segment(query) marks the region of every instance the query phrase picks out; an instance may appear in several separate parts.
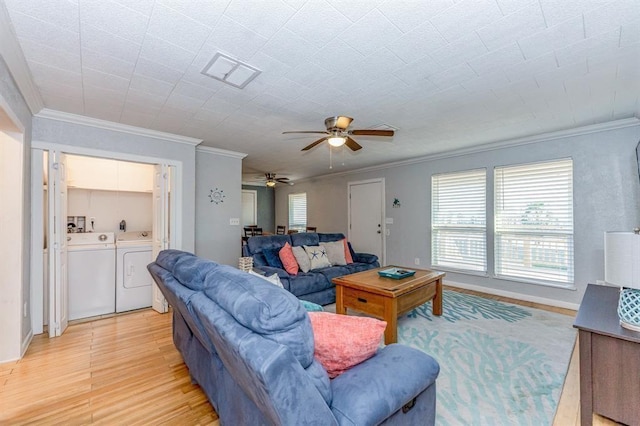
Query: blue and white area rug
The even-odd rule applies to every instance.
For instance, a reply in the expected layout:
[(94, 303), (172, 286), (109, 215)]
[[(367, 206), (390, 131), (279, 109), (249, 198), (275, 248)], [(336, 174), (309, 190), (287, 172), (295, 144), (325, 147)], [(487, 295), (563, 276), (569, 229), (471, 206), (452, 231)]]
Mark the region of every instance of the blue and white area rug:
[(428, 353), (440, 363), (441, 370), (437, 382), (437, 425), (548, 425), (552, 424), (576, 336), (573, 326), (574, 317), (445, 290), (443, 294), (443, 316), (433, 317), (430, 301), (398, 319), (398, 341)]

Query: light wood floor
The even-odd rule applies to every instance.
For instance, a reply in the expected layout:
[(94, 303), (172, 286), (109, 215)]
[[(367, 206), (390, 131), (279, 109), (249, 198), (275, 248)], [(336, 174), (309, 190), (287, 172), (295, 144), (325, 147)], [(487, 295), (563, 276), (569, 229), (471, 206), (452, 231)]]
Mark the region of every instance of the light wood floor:
[[(188, 372), (172, 342), (171, 331), (171, 315), (160, 315), (148, 309), (124, 315), (71, 325), (62, 337), (50, 339), (44, 335), (36, 336), (23, 359), (16, 362), (0, 364), (0, 424), (63, 424), (67, 425), (90, 424), (128, 424), (219, 425), (217, 415), (198, 386), (191, 384)], [(553, 426), (579, 426), (579, 368), (578, 351), (574, 350)], [(574, 316), (574, 311), (446, 287), (450, 289)], [(609, 420), (594, 415), (594, 425), (616, 425)]]
[(16, 362), (0, 364), (0, 424), (18, 425), (25, 424), (54, 424), (73, 425), (88, 424), (125, 425), (148, 424), (207, 425), (218, 424), (217, 415), (198, 386), (191, 384), (187, 369), (172, 342), (171, 315), (161, 315), (149, 310), (71, 325), (61, 337), (50, 339), (42, 334), (34, 338), (24, 358)]

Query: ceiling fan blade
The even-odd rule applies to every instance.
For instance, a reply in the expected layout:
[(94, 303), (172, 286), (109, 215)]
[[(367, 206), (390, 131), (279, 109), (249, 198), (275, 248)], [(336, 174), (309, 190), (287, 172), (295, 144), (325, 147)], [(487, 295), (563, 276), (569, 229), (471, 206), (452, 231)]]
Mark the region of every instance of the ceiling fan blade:
[(326, 131), (286, 131), (281, 134), (303, 133), (310, 134), (330, 134)]
[(276, 178), (275, 180), (278, 182), (284, 183), (288, 183), (289, 182), (289, 178), (285, 178), (287, 177), (283, 178)]
[(347, 137), (345, 143), (345, 145), (353, 151), (361, 150), (362, 146), (358, 144), (355, 140), (349, 137)]
[(306, 151), (311, 149), (323, 142), (328, 138), (326, 137), (322, 137), (324, 138), (319, 139), (307, 146), (302, 149), (302, 151)]
[(395, 135), (393, 130), (388, 130), (362, 129), (360, 130), (352, 130), (348, 132), (351, 135), (356, 135), (377, 136), (391, 136)]

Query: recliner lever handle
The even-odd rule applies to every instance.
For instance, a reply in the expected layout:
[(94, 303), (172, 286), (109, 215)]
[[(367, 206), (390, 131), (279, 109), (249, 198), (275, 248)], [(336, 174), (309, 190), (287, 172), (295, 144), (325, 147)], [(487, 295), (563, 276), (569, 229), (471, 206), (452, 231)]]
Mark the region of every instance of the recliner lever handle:
[(416, 401), (416, 398), (413, 398), (413, 399), (402, 407), (402, 412), (405, 414), (411, 410), (415, 405)]

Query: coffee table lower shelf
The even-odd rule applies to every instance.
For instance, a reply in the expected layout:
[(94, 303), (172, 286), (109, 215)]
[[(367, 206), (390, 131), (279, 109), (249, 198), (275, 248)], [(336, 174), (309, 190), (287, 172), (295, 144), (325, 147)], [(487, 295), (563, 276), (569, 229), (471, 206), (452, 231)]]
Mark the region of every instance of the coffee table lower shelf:
[(352, 309), (386, 321), (387, 325), (385, 332), (385, 344), (397, 343), (397, 317), (431, 300), (434, 315), (438, 316), (442, 315), (442, 284), (445, 273), (436, 271), (424, 270), (416, 270), (416, 275), (398, 280), (379, 276), (377, 272), (390, 267), (384, 267), (332, 279), (336, 286), (336, 314), (346, 314), (348, 309)]

